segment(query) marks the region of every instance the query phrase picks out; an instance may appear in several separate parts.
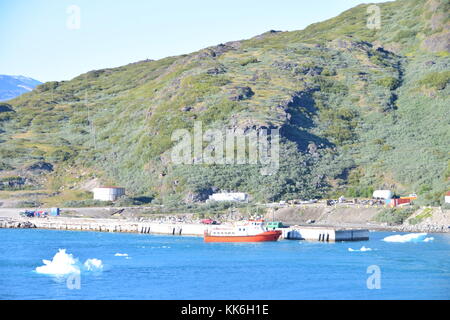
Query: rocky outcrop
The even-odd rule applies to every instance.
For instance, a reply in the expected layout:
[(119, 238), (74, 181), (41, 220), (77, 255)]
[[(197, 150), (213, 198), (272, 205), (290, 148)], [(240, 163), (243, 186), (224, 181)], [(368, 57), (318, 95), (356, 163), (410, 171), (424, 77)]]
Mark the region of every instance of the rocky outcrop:
[(224, 67), (220, 66), (219, 67), (215, 67), (215, 68), (208, 69), (206, 73), (210, 75), (217, 75), (221, 74), (226, 73), (226, 69)]
[(47, 162), (40, 161), (35, 163), (34, 163), (25, 168), (25, 170), (30, 171), (34, 173), (38, 173), (51, 172), (53, 171), (53, 166), (52, 164)]
[(237, 49), (233, 46), (226, 44), (219, 44), (219, 45), (207, 48), (207, 49), (201, 51), (198, 55), (199, 58), (204, 58), (209, 57), (216, 58), (229, 51), (235, 50)]
[(7, 112), (14, 112), (14, 110), (12, 108), (9, 104), (0, 104), (0, 113)]
[(250, 87), (235, 87), (230, 93), (230, 97), (228, 98), (232, 101), (238, 101), (250, 99), (254, 94), (254, 93)]
[(251, 39), (256, 39), (261, 40), (277, 34), (282, 33), (282, 31), (272, 30), (270, 30), (262, 34), (256, 36)]
[(425, 39), (422, 43), (422, 48), (428, 51), (433, 52), (441, 52), (443, 51), (450, 52), (450, 30), (446, 30), (445, 32), (433, 35)]
[(13, 176), (15, 177), (8, 177), (0, 178), (0, 190), (13, 190), (22, 188), (27, 182), (27, 179), (17, 176)]
[(193, 203), (204, 202), (210, 198), (208, 197), (214, 193), (218, 192), (219, 189), (215, 187), (210, 187), (212, 188), (206, 188), (202, 190), (196, 192), (192, 192), (188, 193), (184, 200), (187, 203)]

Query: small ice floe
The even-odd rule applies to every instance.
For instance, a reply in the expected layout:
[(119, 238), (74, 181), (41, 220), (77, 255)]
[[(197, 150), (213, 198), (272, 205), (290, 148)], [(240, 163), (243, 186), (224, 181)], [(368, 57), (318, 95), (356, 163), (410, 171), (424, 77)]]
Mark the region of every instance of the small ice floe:
[(427, 233), (409, 233), (411, 234), (389, 236), (383, 239), (383, 241), (388, 242), (406, 243), (409, 242), (428, 242), (434, 240), (433, 238), (427, 238)]
[(128, 257), (128, 254), (126, 253), (116, 253), (115, 256), (122, 257)]
[(85, 269), (88, 271), (100, 271), (103, 269), (103, 265), (101, 260), (97, 259), (93, 258), (95, 259), (88, 259), (84, 264)]
[(101, 271), (103, 267), (102, 261), (98, 259), (87, 259), (84, 264), (81, 264), (77, 258), (74, 258), (72, 254), (66, 253), (66, 249), (60, 249), (55, 255), (52, 260), (43, 260), (44, 265), (36, 268), (35, 270), (37, 273), (58, 276), (63, 276), (73, 274), (79, 274), (83, 271)]
[(372, 249), (371, 248), (367, 248), (364, 246), (359, 249), (360, 250), (356, 249), (348, 248), (348, 251), (351, 252), (361, 252), (372, 251)]

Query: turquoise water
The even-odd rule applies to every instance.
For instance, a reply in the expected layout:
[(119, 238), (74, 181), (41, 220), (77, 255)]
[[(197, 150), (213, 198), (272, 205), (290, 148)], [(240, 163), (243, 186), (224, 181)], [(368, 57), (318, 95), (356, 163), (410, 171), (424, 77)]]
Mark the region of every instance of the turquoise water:
[[(0, 238), (2, 245), (0, 252), (0, 299), (209, 299), (289, 299), (450, 299), (450, 235), (429, 235), (434, 241), (420, 242), (393, 243), (382, 241), (385, 237), (401, 233), (371, 232), (370, 241), (346, 243), (315, 243), (299, 241), (282, 241), (271, 243), (245, 244), (230, 244), (204, 243), (202, 238), (85, 232), (0, 229)], [(36, 268), (44, 265), (43, 259), (51, 260), (61, 247), (78, 260), (80, 268), (79, 289), (69, 289), (65, 276), (57, 276), (35, 272)], [(380, 271), (379, 283), (380, 289), (368, 289), (367, 280), (372, 274), (367, 273), (368, 266), (377, 266)], [(99, 259), (102, 265), (94, 271), (87, 270), (82, 264), (89, 259)], [(359, 249), (364, 246), (373, 250), (349, 252), (348, 248)]]

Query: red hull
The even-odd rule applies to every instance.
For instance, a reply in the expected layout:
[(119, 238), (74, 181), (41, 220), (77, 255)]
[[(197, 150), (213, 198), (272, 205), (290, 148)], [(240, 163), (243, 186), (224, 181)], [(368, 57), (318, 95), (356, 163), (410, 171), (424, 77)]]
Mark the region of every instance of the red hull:
[(268, 231), (257, 235), (247, 236), (212, 236), (205, 234), (204, 239), (205, 242), (259, 242), (276, 241), (278, 240), (282, 233), (281, 231)]

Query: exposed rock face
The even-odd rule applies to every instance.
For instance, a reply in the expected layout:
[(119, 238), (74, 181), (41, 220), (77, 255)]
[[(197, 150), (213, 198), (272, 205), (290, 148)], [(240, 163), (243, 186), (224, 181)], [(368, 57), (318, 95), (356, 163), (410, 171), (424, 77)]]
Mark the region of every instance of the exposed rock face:
[(427, 50), (431, 52), (439, 52), (443, 51), (450, 52), (450, 30), (448, 30), (444, 32), (439, 34), (433, 35), (427, 38), (423, 41), (422, 46), (425, 50)]
[(27, 182), (27, 179), (20, 177), (12, 177), (14, 178), (4, 179), (2, 180), (4, 181), (0, 181), (0, 190), (5, 189), (14, 189), (23, 187)]
[(225, 44), (219, 44), (219, 45), (211, 47), (208, 48), (200, 52), (198, 56), (201, 58), (211, 57), (214, 58), (220, 56), (225, 53), (232, 50), (237, 50), (233, 46)]
[(0, 104), (0, 113), (5, 112), (14, 112), (14, 111), (10, 105), (6, 104)]
[(187, 203), (194, 203), (203, 202), (209, 199), (209, 196), (218, 191), (219, 189), (215, 187), (210, 187), (212, 188), (207, 188), (199, 191), (195, 193), (190, 193), (186, 196), (185, 201)]
[(235, 49), (239, 49), (241, 47), (242, 43), (241, 41), (229, 41), (231, 42), (226, 42), (225, 45), (231, 47)]
[(347, 37), (343, 38), (338, 38), (328, 43), (327, 46), (329, 48), (339, 49), (352, 50), (358, 50), (356, 49), (366, 50), (373, 47), (374, 46), (370, 43), (365, 41), (356, 41), (350, 37)]
[(27, 171), (32, 171), (36, 173), (39, 172), (52, 172), (53, 170), (53, 165), (49, 163), (41, 161), (40, 161), (31, 165), (26, 168)]
[(232, 101), (238, 101), (250, 99), (254, 94), (254, 93), (250, 87), (237, 87), (231, 91), (231, 95), (229, 99)]
[(268, 37), (282, 32), (282, 31), (273, 30), (269, 30), (269, 31), (257, 36), (253, 37), (253, 39), (263, 39)]
[(293, 70), (298, 67), (298, 64), (296, 63), (292, 63), (280, 61), (276, 61), (271, 65), (281, 70), (289, 70), (287, 71)]
[(215, 68), (214, 68), (207, 70), (207, 74), (212, 75), (216, 75), (226, 73), (226, 69), (223, 67), (217, 67)]

